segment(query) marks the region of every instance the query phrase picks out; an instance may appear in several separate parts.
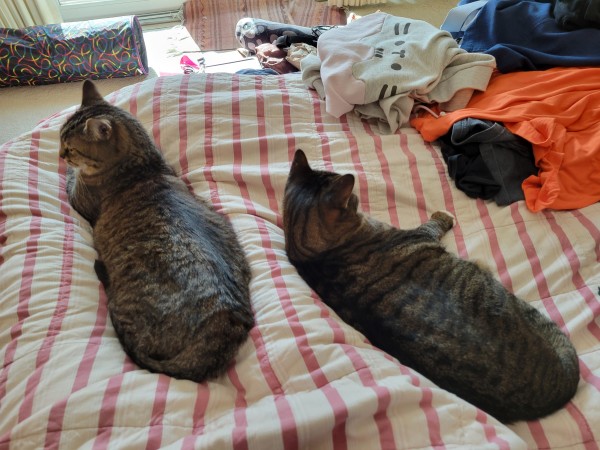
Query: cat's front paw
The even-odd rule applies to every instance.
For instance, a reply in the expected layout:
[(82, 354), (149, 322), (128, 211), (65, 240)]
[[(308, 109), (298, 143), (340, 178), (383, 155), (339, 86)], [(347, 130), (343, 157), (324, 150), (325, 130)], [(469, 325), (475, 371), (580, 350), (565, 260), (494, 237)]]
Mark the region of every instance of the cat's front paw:
[(431, 219), (439, 223), (442, 228), (446, 230), (450, 230), (454, 226), (455, 222), (455, 218), (450, 212), (446, 211), (438, 211), (432, 214)]

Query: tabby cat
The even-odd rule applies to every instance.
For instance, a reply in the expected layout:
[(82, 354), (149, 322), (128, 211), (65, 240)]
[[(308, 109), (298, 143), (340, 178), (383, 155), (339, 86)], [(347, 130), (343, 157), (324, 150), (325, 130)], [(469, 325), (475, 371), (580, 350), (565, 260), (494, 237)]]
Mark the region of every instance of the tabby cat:
[(350, 174), (343, 175), (311, 169), (304, 153), (299, 149), (294, 157), (285, 190), (283, 213), (286, 250), (290, 260), (304, 279), (341, 318), (361, 332), (375, 345), (421, 373), (441, 387), (454, 393), (504, 422), (535, 419), (548, 415), (565, 405), (575, 394), (579, 379), (578, 357), (572, 344), (556, 325), (537, 310), (509, 292), (487, 271), (446, 251), (440, 242), (441, 237), (452, 228), (455, 219), (446, 212), (435, 212), (429, 221), (413, 230), (400, 230), (358, 213), (358, 197), (352, 193), (355, 178)]
[(249, 296), (250, 269), (241, 247), (228, 220), (191, 192), (167, 163), (139, 121), (128, 113), (106, 102), (91, 81), (84, 81), (82, 106), (62, 125), (60, 155), (69, 165), (67, 187), (70, 204), (93, 225), (94, 244), (99, 256), (95, 269), (106, 290), (110, 317), (123, 348), (136, 364), (151, 371), (200, 382), (220, 375), (228, 368), (255, 323)]

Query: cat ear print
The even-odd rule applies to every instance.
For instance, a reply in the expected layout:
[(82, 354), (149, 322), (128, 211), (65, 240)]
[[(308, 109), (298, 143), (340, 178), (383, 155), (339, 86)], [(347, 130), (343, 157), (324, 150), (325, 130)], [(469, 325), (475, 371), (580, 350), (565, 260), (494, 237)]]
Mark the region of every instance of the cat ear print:
[(98, 91), (95, 86), (93, 82), (89, 80), (85, 80), (83, 84), (82, 106), (89, 106), (98, 103), (104, 102), (102, 95)]
[(112, 127), (109, 120), (105, 119), (91, 118), (86, 120), (84, 132), (91, 140), (96, 141), (100, 141), (107, 140), (111, 137), (112, 131)]

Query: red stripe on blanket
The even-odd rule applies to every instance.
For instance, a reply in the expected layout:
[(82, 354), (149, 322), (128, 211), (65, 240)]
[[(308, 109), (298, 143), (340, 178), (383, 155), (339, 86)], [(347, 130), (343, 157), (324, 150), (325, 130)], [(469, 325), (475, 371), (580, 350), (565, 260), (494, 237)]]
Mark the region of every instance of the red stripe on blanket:
[[(563, 252), (571, 267), (573, 284), (582, 296), (590, 311), (592, 317), (600, 317), (600, 303), (595, 295), (580, 275), (581, 264), (580, 260), (564, 230), (559, 225), (555, 219), (553, 213), (544, 210), (543, 212), (553, 232), (557, 237), (560, 243)], [(587, 326), (589, 332), (600, 342), (600, 328), (598, 324), (595, 320), (590, 320)], [(566, 327), (564, 321), (560, 326)]]
[[(183, 76), (180, 88), (179, 105), (179, 161), (181, 169), (181, 175), (190, 190), (191, 186), (188, 176), (189, 164), (187, 154), (188, 139), (187, 118), (187, 103), (189, 83), (189, 76)], [(205, 427), (204, 416), (206, 412), (210, 395), (210, 391), (205, 383), (197, 385), (197, 390), (196, 399), (194, 407), (193, 418), (192, 434), (184, 437), (182, 445), (182, 449), (193, 449), (196, 436), (202, 435)]]
[(246, 183), (242, 175), (242, 163), (243, 159), (241, 137), (240, 117), (239, 78), (237, 75), (232, 78), (232, 101), (233, 153), (233, 176), (239, 187), (247, 212), (252, 215), (258, 215), (253, 203)]
[[(388, 388), (384, 386), (378, 385), (368, 365), (356, 350), (355, 346), (345, 345), (343, 347), (346, 354), (350, 360), (363, 385), (372, 389), (376, 395), (377, 403), (377, 408), (373, 416), (379, 435), (379, 440), (381, 448), (388, 448), (389, 442), (395, 442), (392, 425), (387, 414), (387, 409), (391, 401), (391, 396)], [(430, 433), (430, 437), (432, 436), (431, 429), (436, 429), (435, 425), (428, 418), (427, 423)], [(439, 426), (434, 433), (439, 431)]]
[[(6, 393), (6, 386), (8, 378), (8, 372), (15, 355), (17, 343), (17, 338), (22, 334), (22, 322), (20, 319), (11, 329), (10, 333), (11, 339), (7, 346), (5, 351), (2, 371), (0, 373), (0, 405)], [(6, 224), (7, 216), (3, 208), (4, 203), (3, 198), (4, 187), (2, 182), (6, 179), (4, 176), (5, 171), (6, 159), (8, 155), (8, 151), (10, 147), (10, 142), (0, 147), (0, 246), (6, 242)], [(9, 447), (10, 437), (10, 432), (0, 435), (0, 443)], [(0, 266), (5, 261), (0, 253)], [(19, 296), (19, 304), (21, 299)]]
[(133, 88), (131, 94), (129, 98), (129, 106), (130, 112), (133, 116), (137, 116), (137, 111), (138, 107), (137, 102), (138, 95), (140, 88), (141, 85), (138, 83), (133, 86)]
[[(512, 203), (510, 206), (512, 218), (523, 246), (529, 262), (531, 266), (539, 295), (550, 316), (564, 331), (568, 333), (563, 318), (554, 306), (554, 302), (545, 302), (544, 300), (550, 298), (550, 294), (545, 276), (544, 276), (539, 258), (535, 251), (533, 243), (528, 233), (517, 203)], [(548, 443), (548, 439), (544, 432), (543, 427), (534, 425), (534, 422), (529, 422), (528, 425), (533, 438), (540, 448), (544, 443)]]
[(543, 272), (541, 263), (533, 242), (528, 232), (523, 218), (519, 210), (518, 203), (515, 202), (510, 205), (512, 217), (518, 232), (519, 237), (523, 246), (529, 262), (531, 266), (540, 299), (547, 310), (551, 318), (562, 328), (565, 333), (569, 333), (562, 316), (556, 307), (552, 298), (544, 272)]
[(171, 380), (171, 377), (160, 373), (158, 376), (152, 412), (149, 424), (149, 428), (148, 438), (146, 444), (146, 450), (153, 450), (161, 447), (162, 436), (163, 432), (163, 421), (168, 393)]
[(210, 397), (210, 390), (206, 384), (198, 384), (193, 416), (193, 428), (192, 430), (193, 436), (188, 435), (184, 440), (183, 448), (194, 448), (193, 444), (195, 439), (194, 436), (199, 436), (203, 434), (205, 425), (204, 416), (207, 410), (208, 404)]
[(399, 133), (400, 144), (400, 148), (407, 159), (411, 177), (414, 192), (416, 199), (416, 205), (421, 223), (425, 223), (429, 218), (427, 211), (423, 186), (417, 164), (417, 159), (413, 152), (411, 151), (407, 141), (407, 135), (403, 133)]
[(348, 148), (354, 167), (354, 171), (359, 181), (358, 185), (359, 197), (361, 208), (366, 214), (370, 214), (371, 210), (368, 189), (368, 182), (364, 168), (359, 155), (359, 151), (356, 139), (349, 127), (347, 119), (347, 115), (343, 115), (340, 119), (340, 123), (348, 141)]
[[(3, 192), (2, 180), (4, 179), (5, 159), (7, 155), (9, 147), (9, 143), (0, 146), (0, 246), (4, 246), (7, 240), (6, 233), (6, 223), (7, 217), (2, 207), (4, 203)], [(5, 262), (4, 258), (2, 254), (0, 254), (0, 266)], [(2, 389), (2, 384), (0, 384), (0, 389)], [(1, 400), (1, 394), (0, 397)]]
[(600, 391), (600, 377), (594, 374), (590, 368), (585, 364), (581, 358), (579, 360), (579, 364), (581, 376), (586, 382), (594, 387), (598, 391)]
[[(17, 344), (17, 340), (22, 332), (22, 323), (29, 314), (22, 318), (17, 309), (19, 321), (11, 328), (10, 332), (11, 340), (8, 344), (5, 351), (2, 371), (0, 373), (0, 405), (6, 393), (6, 385), (8, 377), (8, 372), (15, 355)], [(0, 244), (6, 242), (6, 223), (7, 217), (3, 208), (4, 202), (2, 202), (4, 189), (2, 183), (5, 177), (3, 176), (0, 179)], [(0, 176), (5, 174), (6, 159), (8, 154), (9, 145), (5, 143), (0, 150)], [(28, 295), (23, 297), (19, 296), (19, 306), (22, 301), (26, 301), (29, 297)], [(0, 262), (3, 262), (2, 256), (0, 254)], [(31, 253), (26, 253), (26, 260), (29, 255)], [(25, 311), (27, 314), (27, 307)]]
[(108, 381), (99, 412), (98, 429), (98, 433), (93, 444), (93, 449), (97, 450), (110, 448), (109, 445), (114, 422), (114, 418), (116, 413), (116, 407), (124, 376), (124, 373), (111, 377)]
[(530, 433), (536, 443), (536, 446), (540, 449), (550, 449), (551, 447), (548, 440), (543, 427), (539, 420), (534, 420), (527, 423)]
[(361, 120), (363, 127), (367, 134), (372, 138), (375, 151), (377, 155), (386, 188), (386, 197), (390, 221), (391, 225), (397, 228), (400, 228), (400, 224), (396, 202), (396, 195), (389, 164), (382, 148), (382, 143), (381, 136), (375, 134), (367, 120)]
[[(541, 264), (518, 208), (517, 204), (513, 203), (511, 206), (511, 212), (519, 234), (532, 268), (541, 300), (551, 319), (558, 324), (565, 333), (569, 335), (570, 331), (567, 327), (563, 318), (552, 297), (544, 274), (542, 271)], [(573, 276), (577, 277), (577, 271), (579, 267), (579, 262), (570, 245), (566, 246), (568, 240), (554, 219), (550, 212), (544, 212), (552, 231), (561, 243), (564, 252), (569, 247), (568, 251), (571, 255), (570, 262)], [(589, 426), (572, 401), (565, 407), (580, 430), (582, 437), (586, 435)], [(538, 434), (544, 430), (540, 427), (535, 429), (531, 429), (532, 434), (538, 445), (548, 442), (547, 436)]]
[[(424, 142), (423, 144), (429, 151), (434, 161), (441, 184), (445, 207), (445, 209), (455, 215), (456, 215), (456, 210), (454, 205), (453, 190), (447, 178), (444, 174), (446, 173), (446, 166), (436, 149), (430, 142)], [(459, 222), (456, 222), (452, 230), (457, 248), (457, 252), (460, 257), (466, 259), (469, 257), (461, 227)], [(461, 192), (459, 195), (463, 195)]]
[[(286, 306), (292, 306), (291, 300), (283, 279), (280, 266), (274, 253), (269, 233), (262, 220), (257, 217), (256, 221), (260, 233), (262, 246), (265, 250), (266, 258), (271, 270), (271, 277), (273, 281), (281, 303), (289, 323), (289, 318)], [(268, 148), (266, 138), (267, 134), (264, 121), (258, 120), (257, 125), (257, 135), (259, 140), (260, 166), (261, 178), (265, 187), (271, 210), (277, 213), (278, 207), (276, 197), (268, 171), (269, 164), (268, 155)], [(298, 448), (298, 442), (297, 427), (288, 400), (283, 396), (277, 396), (275, 401), (282, 429), (284, 447), (292, 449)], [(262, 86), (257, 76), (255, 86), (257, 105), (257, 116), (265, 118), (264, 99), (261, 91)], [(297, 327), (291, 327), (292, 331), (296, 336)], [(316, 364), (316, 358), (311, 353), (312, 359)], [(308, 359), (303, 355), (306, 364)], [(306, 336), (303, 330), (303, 336)]]
[[(104, 293), (104, 289), (99, 284), (99, 300), (96, 315), (96, 321), (93, 328), (81, 361), (79, 365), (71, 392), (71, 394), (87, 386), (89, 379), (101, 342), (102, 336), (106, 328), (108, 314), (106, 306), (106, 299)], [(60, 442), (60, 434), (63, 427), (64, 416), (69, 397), (54, 405), (50, 412), (51, 419), (48, 424), (45, 444), (47, 448), (58, 447)], [(65, 216), (69, 213), (64, 211), (67, 208), (65, 187), (61, 180), (61, 199), (66, 200), (61, 205), (62, 212)]]
[(268, 135), (265, 124), (265, 113), (264, 96), (262, 92), (262, 81), (265, 81), (260, 77), (255, 77), (255, 86), (257, 114), (257, 136), (259, 145), (260, 169), (261, 177), (267, 196), (270, 209), (274, 212), (278, 212), (278, 207), (277, 200), (270, 177), (269, 170), (268, 171), (269, 165), (268, 157), (269, 153), (268, 142)]
[(186, 151), (188, 144), (188, 132), (187, 125), (188, 121), (187, 112), (188, 85), (190, 76), (185, 74), (181, 79), (179, 95), (179, 114), (178, 118), (179, 128), (179, 162), (181, 169), (181, 177), (186, 184), (191, 190), (191, 187), (188, 175), (189, 169), (189, 165)]
[[(150, 428), (146, 445), (146, 449), (159, 448), (162, 438), (163, 427), (162, 422), (166, 405), (166, 401), (171, 378), (161, 373), (158, 377), (154, 398), (152, 414), (150, 422)], [(160, 140), (161, 138), (161, 107), (160, 102), (163, 82), (164, 78), (158, 78), (154, 86), (152, 106), (153, 121), (152, 130), (153, 139), (157, 147), (161, 148)]]
[(573, 402), (569, 402), (565, 407), (579, 427), (581, 435), (583, 446), (588, 450), (598, 450), (598, 446), (595, 439), (594, 434), (586, 418), (576, 406), (575, 406)]
[[(29, 238), (26, 243), (26, 251), (21, 280), (17, 310), (17, 321), (10, 330), (11, 340), (5, 352), (3, 371), (0, 380), (0, 404), (6, 393), (6, 383), (9, 371), (14, 358), (24, 323), (29, 316), (29, 303), (31, 295), (34, 268), (36, 261), (38, 241), (41, 233), (41, 213), (37, 188), (37, 180), (38, 154), (40, 131), (36, 130), (32, 133), (29, 153), (31, 163), (28, 169), (28, 200), (32, 218), (29, 227)], [(28, 416), (30, 412), (32, 399), (30, 398), (25, 410), (23, 410), (25, 399), (20, 409), (24, 412), (19, 414), (19, 422), (21, 415)]]
[[(288, 144), (288, 161), (292, 162), (296, 149), (297, 149), (296, 140), (294, 136), (292, 123), (291, 120), (291, 104), (290, 95), (285, 81), (285, 77), (277, 77), (279, 89), (280, 89), (282, 97), (281, 107), (284, 120), (284, 132), (286, 136)], [(279, 215), (277, 225), (281, 228), (283, 228), (282, 219), (281, 215)]]
[(496, 434), (495, 426), (490, 425), (487, 421), (487, 415), (482, 411), (478, 409), (476, 416), (477, 421), (483, 425), (485, 435), (488, 442), (496, 444), (500, 450), (510, 450), (510, 446), (508, 442), (507, 442)]
[(232, 384), (235, 388), (237, 392), (235, 400), (235, 407), (233, 412), (235, 425), (232, 431), (233, 448), (237, 450), (248, 450), (248, 441), (247, 430), (248, 424), (246, 414), (247, 403), (245, 399), (246, 391), (239, 378), (234, 366), (233, 366), (228, 370), (227, 374)]
[[(213, 98), (215, 75), (208, 74), (206, 77), (206, 85), (204, 91), (204, 117), (205, 115), (204, 128), (205, 135), (204, 144), (204, 148), (206, 163), (203, 170), (203, 174), (209, 185), (212, 204), (216, 207), (221, 204), (216, 183), (212, 171), (214, 164), (213, 145), (214, 131), (212, 118), (213, 116)], [(283, 390), (279, 381), (271, 365), (268, 353), (266, 351), (266, 346), (259, 329), (256, 325), (250, 332), (250, 336), (254, 344), (263, 375), (272, 392), (276, 394), (281, 394)]]
[[(318, 369), (317, 374), (308, 366), (311, 376), (316, 385), (320, 388), (327, 399), (332, 409), (334, 420), (334, 424), (332, 430), (332, 441), (335, 449), (347, 449), (347, 442), (345, 424), (348, 417), (348, 409), (343, 399), (337, 390), (329, 384), (326, 377), (318, 363), (314, 354), (311, 349), (312, 358)], [(290, 161), (292, 160), (296, 149), (296, 145), (291, 118), (291, 114), (289, 94), (284, 77), (279, 77), (279, 87), (282, 93), (282, 111), (284, 122), (284, 129), (288, 143), (288, 156)], [(322, 310), (321, 317), (326, 318), (329, 324), (332, 328), (334, 342), (338, 343), (343, 341), (343, 334), (336, 322), (332, 327), (333, 320)], [(281, 215), (277, 209), (278, 222), (281, 227)], [(276, 261), (274, 253), (270, 252), (271, 257)], [(281, 276), (281, 268), (278, 264), (279, 273)], [(294, 308), (294, 314), (297, 320), (297, 315)], [(268, 231), (263, 226), (264, 232)], [(288, 298), (290, 293), (286, 291)], [(303, 328), (304, 337), (306, 337), (305, 332)], [(293, 306), (290, 300), (290, 306)]]
[(153, 119), (152, 128), (152, 135), (155, 145), (159, 148), (161, 148), (161, 144), (160, 137), (161, 139), (160, 127), (161, 123), (160, 119), (161, 115), (161, 92), (164, 78), (160, 77), (156, 79), (153, 93), (152, 102)]
[[(268, 230), (264, 225), (264, 221), (257, 218), (256, 222), (260, 231), (262, 246), (265, 250), (265, 254), (278, 297), (288, 323), (288, 327), (294, 336), (298, 350), (311, 377), (317, 388), (329, 385), (329, 381), (324, 373), (308, 340), (306, 332), (299, 318), (286, 285), (280, 266), (274, 251)], [(324, 392), (330, 404), (334, 415), (336, 424), (343, 423), (347, 417), (347, 408), (342, 398), (335, 388), (331, 387)], [(298, 438), (294, 432), (292, 449), (298, 447)], [(285, 439), (290, 430), (284, 429), (284, 443), (289, 443), (292, 438)], [(337, 436), (336, 443), (340, 441), (341, 436)], [(297, 429), (292, 420), (293, 430)], [(286, 416), (281, 414), (282, 422)], [(286, 409), (290, 406), (286, 402)]]
[[(598, 227), (586, 216), (579, 210), (572, 210), (571, 213), (586, 229), (593, 238), (595, 242), (600, 242), (600, 231)], [(595, 245), (596, 262), (600, 262), (600, 245)]]
[[(74, 235), (72, 222), (66, 220), (64, 239), (62, 251), (62, 262), (60, 272), (60, 285), (56, 303), (46, 336), (37, 354), (34, 372), (27, 381), (25, 396), (19, 412), (19, 423), (31, 416), (36, 391), (41, 379), (44, 366), (48, 362), (56, 336), (60, 333), (62, 325), (68, 306), (70, 295), (73, 265), (73, 255)], [(29, 177), (30, 201), (33, 200), (32, 213), (35, 219), (39, 216), (39, 220), (35, 220), (41, 228), (41, 211), (39, 211), (39, 199), (37, 193), (33, 194), (33, 190), (37, 191), (39, 147), (40, 130), (32, 135), (31, 164), (29, 168)], [(25, 279), (30, 294), (32, 280)], [(33, 271), (33, 264), (30, 269)]]
[(321, 107), (321, 101), (315, 91), (311, 89), (309, 92), (312, 98), (314, 118), (313, 124), (314, 123), (321, 143), (320, 147), (321, 153), (323, 156), (323, 163), (325, 167), (325, 170), (332, 171), (334, 170), (331, 160), (331, 150), (327, 134), (324, 129), (323, 115)]
[(480, 199), (476, 199), (475, 202), (482, 222), (487, 235), (488, 242), (490, 246), (491, 251), (501, 283), (510, 291), (514, 293), (514, 288), (502, 250), (497, 237), (496, 230), (490, 217), (489, 210), (484, 201)]
[[(257, 217), (257, 212), (251, 200), (249, 191), (243, 178), (241, 169), (243, 156), (241, 150), (240, 97), (239, 77), (235, 75), (232, 79), (232, 110), (233, 144), (233, 176), (238, 185), (247, 213)], [(245, 415), (246, 402), (244, 397), (245, 391), (233, 367), (228, 374), (237, 390), (235, 418), (236, 425), (233, 431), (234, 446), (244, 449), (248, 447), (247, 436), (247, 421)], [(265, 365), (261, 359), (261, 369), (273, 393), (282, 393), (281, 385), (274, 372), (269, 359)], [(266, 355), (266, 348), (259, 327), (254, 327), (252, 334), (257, 351)], [(277, 410), (280, 417), (280, 428), (283, 432), (283, 422), (286, 418), (282, 416), (282, 402), (276, 402)], [(289, 406), (286, 399), (284, 411), (288, 410)]]
[[(320, 378), (327, 380), (319, 365), (319, 373), (315, 374), (311, 369), (310, 374), (317, 386), (321, 386), (324, 395), (331, 406), (334, 418), (334, 424), (332, 432), (332, 441), (335, 449), (346, 449), (348, 444), (346, 440), (345, 425), (348, 415), (348, 409), (343, 399), (335, 388), (329, 384), (321, 384)], [(288, 156), (290, 161), (293, 159), (296, 148), (296, 141), (294, 137), (291, 119), (290, 97), (284, 77), (279, 77), (279, 88), (282, 93), (282, 111), (284, 122), (284, 129), (288, 143)], [(343, 336), (336, 324), (336, 329), (333, 330), (334, 342), (342, 342)], [(278, 224), (282, 228), (281, 214), (278, 214)], [(271, 251), (271, 257), (276, 260), (275, 254)], [(279, 273), (281, 274), (281, 268), (278, 264)], [(263, 225), (262, 229), (267, 232)], [(296, 312), (293, 313), (297, 316)]]
[(209, 186), (210, 200), (213, 206), (218, 209), (221, 207), (216, 184), (212, 171), (214, 164), (214, 157), (212, 144), (214, 127), (213, 120), (213, 113), (212, 109), (213, 105), (214, 79), (214, 75), (207, 74), (205, 79), (204, 94), (204, 135), (203, 148), (205, 156), (205, 163), (202, 170), (204, 179), (206, 179)]

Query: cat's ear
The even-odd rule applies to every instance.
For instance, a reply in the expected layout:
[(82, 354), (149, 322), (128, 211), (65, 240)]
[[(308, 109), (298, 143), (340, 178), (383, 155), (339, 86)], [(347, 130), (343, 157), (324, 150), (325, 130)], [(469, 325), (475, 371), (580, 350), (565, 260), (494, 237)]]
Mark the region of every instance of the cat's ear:
[(348, 205), (354, 187), (355, 179), (352, 174), (345, 174), (347, 175), (342, 175), (334, 181), (332, 188), (333, 192), (333, 197), (335, 200), (335, 206), (342, 209), (346, 209)]
[(98, 91), (95, 86), (93, 82), (89, 80), (85, 80), (83, 84), (82, 106), (89, 106), (98, 103), (104, 102), (102, 95)]
[(312, 169), (311, 169), (305, 154), (301, 149), (297, 149), (295, 153), (294, 158), (291, 165), (290, 173), (290, 177), (303, 176), (308, 174), (312, 172)]
[(97, 118), (91, 118), (86, 120), (84, 132), (91, 140), (96, 141), (102, 141), (107, 140), (111, 137), (112, 133), (112, 127), (109, 120), (105, 119)]
[(335, 227), (342, 213), (347, 209), (352, 193), (355, 181), (354, 176), (350, 174), (338, 176), (331, 184), (325, 198), (324, 206), (321, 210), (321, 213), (324, 220), (328, 227)]

